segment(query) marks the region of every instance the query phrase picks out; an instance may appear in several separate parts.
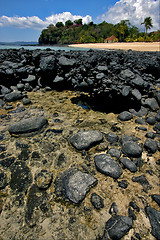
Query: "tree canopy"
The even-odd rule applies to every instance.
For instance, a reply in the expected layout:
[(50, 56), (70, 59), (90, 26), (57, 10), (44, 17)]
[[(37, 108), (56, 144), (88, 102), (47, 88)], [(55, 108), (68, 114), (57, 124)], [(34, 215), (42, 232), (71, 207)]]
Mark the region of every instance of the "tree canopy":
[[(159, 30), (157, 33), (140, 33), (137, 27), (133, 26), (128, 20), (121, 20), (118, 24), (114, 24), (108, 23), (104, 21), (98, 24), (91, 22), (87, 24), (82, 24), (82, 19), (78, 19), (73, 22), (71, 20), (67, 20), (65, 23), (61, 22), (57, 22), (55, 26), (51, 24), (45, 29), (43, 29), (40, 35), (39, 40), (39, 44), (47, 44), (51, 45), (56, 44), (61, 44), (84, 43), (93, 43), (104, 42), (105, 39), (113, 35), (121, 42), (122, 41), (130, 42), (135, 41), (159, 41), (160, 34)], [(151, 17), (147, 17), (142, 24), (145, 24), (146, 31), (152, 27), (152, 21)]]

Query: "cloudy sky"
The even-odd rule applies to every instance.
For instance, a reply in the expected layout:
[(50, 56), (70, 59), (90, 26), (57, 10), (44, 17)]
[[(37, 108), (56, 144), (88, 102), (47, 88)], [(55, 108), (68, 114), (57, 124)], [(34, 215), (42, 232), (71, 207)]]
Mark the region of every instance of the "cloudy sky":
[(152, 31), (160, 28), (159, 23), (159, 15), (160, 11), (159, 0), (99, 0), (101, 1), (93, 0), (83, 0), (79, 1), (71, 0), (60, 0), (62, 1), (54, 0), (1, 0), (0, 15), (0, 42), (5, 41), (9, 42), (14, 41), (37, 41), (42, 29), (46, 28), (50, 23), (55, 24), (60, 21), (64, 22), (69, 19), (73, 21), (82, 17), (83, 23), (87, 23), (93, 21), (97, 23), (104, 21), (112, 23), (117, 23), (124, 19), (128, 19), (133, 25), (137, 26), (140, 30), (144, 31), (144, 27), (140, 24), (143, 22), (144, 18), (150, 16), (153, 20), (153, 26)]

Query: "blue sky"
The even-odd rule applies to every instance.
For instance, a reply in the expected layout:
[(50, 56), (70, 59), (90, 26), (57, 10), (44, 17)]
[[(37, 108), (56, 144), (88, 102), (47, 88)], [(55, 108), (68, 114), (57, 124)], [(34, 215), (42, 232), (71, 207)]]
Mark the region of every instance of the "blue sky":
[(139, 24), (144, 20), (145, 17), (152, 16), (154, 28), (151, 30), (155, 30), (159, 29), (159, 10), (158, 0), (90, 0), (73, 1), (73, 0), (62, 1), (54, 0), (0, 0), (0, 42), (5, 41), (9, 42), (14, 41), (37, 41), (42, 29), (48, 26), (50, 23), (55, 24), (59, 21), (63, 21), (64, 22), (69, 19), (73, 21), (76, 19), (81, 18), (83, 19), (83, 23), (87, 23), (91, 21), (98, 23), (103, 21), (115, 23), (119, 22), (123, 19), (129, 19), (132, 24), (140, 28), (143, 27)]

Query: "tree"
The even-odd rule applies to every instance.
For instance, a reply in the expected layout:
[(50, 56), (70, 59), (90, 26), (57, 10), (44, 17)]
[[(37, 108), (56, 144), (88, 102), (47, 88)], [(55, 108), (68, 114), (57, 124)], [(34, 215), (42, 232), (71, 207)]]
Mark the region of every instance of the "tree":
[(63, 22), (57, 22), (56, 25), (57, 29), (58, 28), (64, 27), (64, 26)]
[(79, 20), (75, 20), (74, 23), (78, 25), (82, 25), (82, 19), (77, 19)]
[(153, 26), (152, 22), (152, 18), (151, 17), (147, 17), (143, 20), (145, 21), (141, 23), (141, 25), (144, 24), (145, 25), (146, 33), (147, 35), (147, 30), (152, 28)]
[(71, 20), (67, 20), (65, 23), (65, 27), (67, 28), (73, 25), (73, 22)]

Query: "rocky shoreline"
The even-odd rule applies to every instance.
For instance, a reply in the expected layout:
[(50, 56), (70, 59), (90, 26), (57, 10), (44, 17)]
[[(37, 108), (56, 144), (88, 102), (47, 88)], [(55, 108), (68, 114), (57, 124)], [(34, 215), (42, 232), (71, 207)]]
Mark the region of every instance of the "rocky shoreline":
[(160, 116), (160, 57), (158, 53), (124, 51), (69, 51), (36, 50), (30, 51), (22, 48), (18, 50), (0, 50), (0, 167), (0, 223), (0, 239), (6, 240), (11, 239), (48, 239), (76, 239), (130, 239), (134, 240), (143, 239), (160, 239), (160, 188), (159, 184)]

